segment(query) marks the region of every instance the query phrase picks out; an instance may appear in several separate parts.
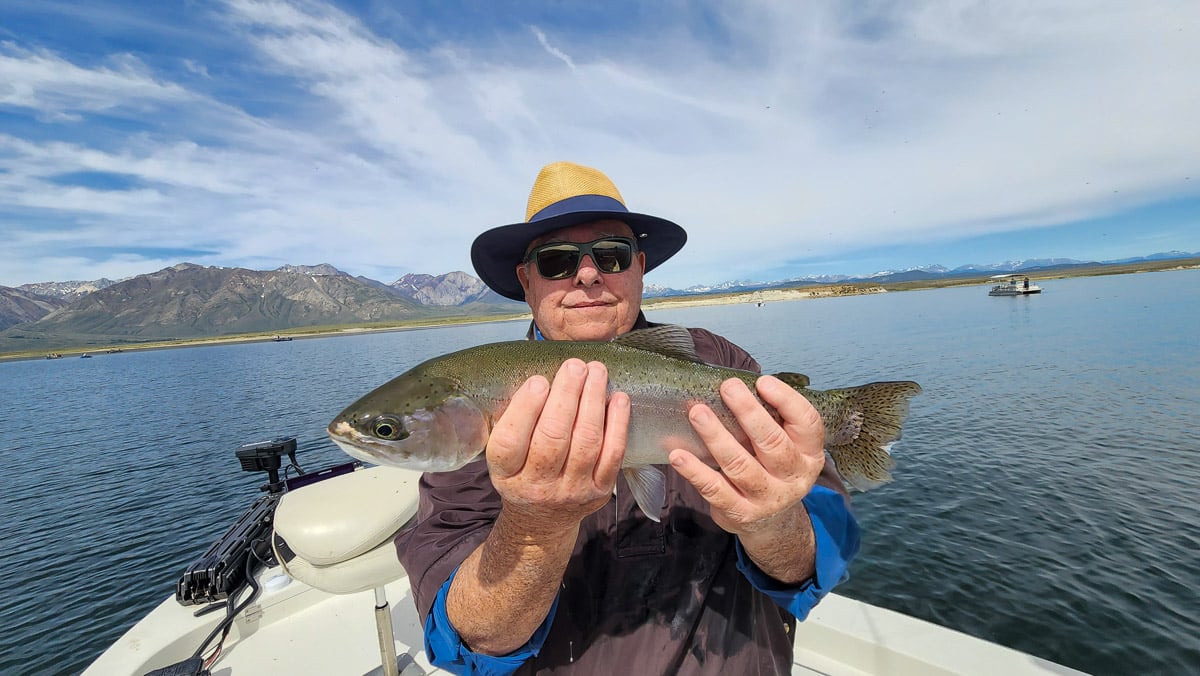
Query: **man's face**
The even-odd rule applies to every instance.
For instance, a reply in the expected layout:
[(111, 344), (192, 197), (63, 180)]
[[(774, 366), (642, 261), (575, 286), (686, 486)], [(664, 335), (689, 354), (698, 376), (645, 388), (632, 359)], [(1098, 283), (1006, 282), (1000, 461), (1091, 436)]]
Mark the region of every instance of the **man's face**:
[[(639, 250), (630, 268), (622, 272), (609, 274), (600, 272), (590, 256), (583, 256), (575, 274), (559, 280), (549, 280), (542, 277), (534, 262), (518, 265), (517, 274), (538, 327), (546, 338), (554, 340), (606, 341), (631, 330), (639, 314), (643, 287), (645, 255)], [(601, 220), (557, 230), (532, 242), (527, 249), (552, 242), (586, 243), (609, 236), (624, 236), (636, 239), (627, 224), (614, 220)]]

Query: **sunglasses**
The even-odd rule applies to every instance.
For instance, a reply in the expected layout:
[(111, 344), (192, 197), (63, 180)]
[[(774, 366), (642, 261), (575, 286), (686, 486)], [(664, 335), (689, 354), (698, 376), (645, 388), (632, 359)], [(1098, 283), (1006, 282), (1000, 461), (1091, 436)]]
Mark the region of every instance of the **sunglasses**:
[(535, 262), (539, 273), (544, 278), (550, 280), (562, 279), (575, 275), (584, 255), (590, 256), (598, 269), (603, 273), (612, 274), (623, 272), (631, 266), (633, 257), (637, 250), (635, 241), (629, 237), (611, 236), (584, 243), (560, 242), (545, 244), (534, 248), (526, 256), (523, 263)]

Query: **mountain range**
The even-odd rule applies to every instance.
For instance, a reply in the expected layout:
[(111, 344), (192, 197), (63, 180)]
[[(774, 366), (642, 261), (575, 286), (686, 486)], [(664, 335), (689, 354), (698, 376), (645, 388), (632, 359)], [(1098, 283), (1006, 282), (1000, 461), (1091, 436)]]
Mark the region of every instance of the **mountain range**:
[[(526, 312), (526, 305), (498, 296), (472, 275), (459, 271), (439, 275), (408, 274), (389, 284), (347, 274), (330, 265), (287, 265), (268, 271), (183, 264), (121, 280), (42, 282), (12, 288), (0, 286), (0, 352), (52, 350), (89, 345), (113, 345), (350, 324), (390, 323), (468, 315), (499, 316)], [(802, 286), (870, 282), (877, 284), (976, 277), (1014, 272), (1049, 273), (1085, 266), (1097, 266), (1200, 257), (1200, 253), (1172, 252), (1115, 261), (1091, 262), (1057, 258), (962, 266), (952, 269), (939, 265), (880, 272), (865, 276), (830, 275), (801, 277), (769, 282), (736, 281), (678, 289), (646, 285), (646, 297), (688, 296)]]
[(0, 290), (0, 351), (52, 350), (76, 346), (121, 344), (283, 330), (306, 327), (397, 322), (460, 315), (496, 315), (521, 313), (526, 306), (496, 295), (476, 279), (461, 271), (442, 275), (407, 275), (390, 285), (345, 273), (329, 265), (304, 266), (288, 265), (275, 270), (263, 271), (182, 263), (162, 270), (117, 281), (47, 282)]
[(1145, 256), (1103, 261), (1085, 261), (1063, 258), (1043, 258), (987, 264), (966, 264), (951, 269), (939, 264), (935, 264), (898, 270), (887, 270), (865, 275), (820, 275), (797, 277), (768, 282), (740, 281), (728, 281), (717, 285), (693, 286), (682, 290), (652, 285), (646, 285), (644, 293), (647, 297), (668, 297), (673, 296), (748, 291), (801, 286), (872, 282), (883, 284), (910, 281), (937, 280), (975, 277), (1022, 272), (1031, 273), (1060, 271), (1089, 266), (1113, 266), (1146, 261), (1185, 259), (1200, 257), (1200, 252), (1169, 251)]

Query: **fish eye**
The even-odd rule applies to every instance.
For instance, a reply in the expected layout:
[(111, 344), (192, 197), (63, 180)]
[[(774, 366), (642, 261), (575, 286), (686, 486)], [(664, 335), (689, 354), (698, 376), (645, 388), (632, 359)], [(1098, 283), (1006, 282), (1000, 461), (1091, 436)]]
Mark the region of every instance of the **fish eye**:
[(408, 437), (408, 434), (400, 420), (392, 416), (381, 416), (374, 421), (372, 428), (373, 433), (376, 437), (387, 440), (400, 440)]

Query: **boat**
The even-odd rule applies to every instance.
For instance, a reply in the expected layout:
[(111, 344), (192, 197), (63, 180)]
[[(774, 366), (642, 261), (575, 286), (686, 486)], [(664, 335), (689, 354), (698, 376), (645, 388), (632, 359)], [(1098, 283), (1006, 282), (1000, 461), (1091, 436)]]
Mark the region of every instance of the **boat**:
[[(84, 676), (163, 676), (167, 674), (296, 674), (413, 676), (449, 673), (429, 664), (423, 649), (422, 623), (417, 616), (405, 570), (397, 562), (393, 542), (395, 533), (416, 518), (418, 472), (390, 467), (367, 467), (356, 461), (304, 475), (295, 462), (295, 436), (242, 445), (236, 453), (244, 471), (267, 471), (269, 480), (260, 495), (232, 527), (183, 573), (171, 595), (127, 631), (83, 671)], [(918, 619), (831, 593), (796, 627), (793, 674), (859, 675), (977, 674), (1081, 674), (1068, 667)], [(280, 481), (279, 472), (284, 455), (291, 459), (298, 475)]]
[(1036, 285), (1031, 285), (1028, 276), (1013, 274), (1001, 274), (989, 278), (997, 281), (989, 292), (989, 296), (1022, 296), (1042, 293), (1042, 289)]
[(54, 359), (61, 359), (63, 354), (52, 352), (45, 355), (45, 359), (49, 360)]
[(286, 342), (294, 340), (292, 337), (288, 336), (275, 335), (271, 340), (274, 342)]
[(80, 358), (92, 358), (92, 355), (88, 353), (85, 352), (80, 355)]

